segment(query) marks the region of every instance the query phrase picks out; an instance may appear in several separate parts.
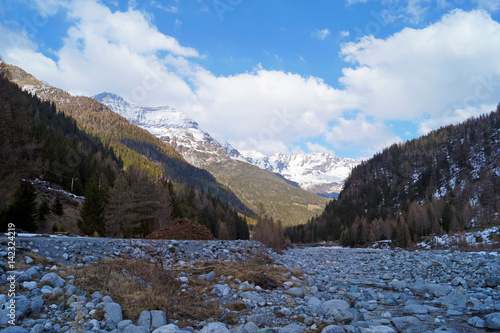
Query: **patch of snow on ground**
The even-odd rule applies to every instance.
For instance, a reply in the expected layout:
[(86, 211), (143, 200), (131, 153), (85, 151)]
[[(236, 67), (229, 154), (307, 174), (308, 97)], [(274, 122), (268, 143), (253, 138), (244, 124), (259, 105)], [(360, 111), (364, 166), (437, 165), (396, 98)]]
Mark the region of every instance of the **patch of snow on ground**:
[(489, 245), (493, 244), (490, 237), (494, 234), (500, 233), (500, 227), (493, 227), (479, 231), (467, 232), (462, 234), (448, 235), (448, 234), (437, 236), (430, 237), (424, 241), (417, 244), (416, 243), (416, 247), (427, 249), (437, 246), (451, 248), (460, 244), (466, 243), (467, 245), (472, 247), (482, 245)]

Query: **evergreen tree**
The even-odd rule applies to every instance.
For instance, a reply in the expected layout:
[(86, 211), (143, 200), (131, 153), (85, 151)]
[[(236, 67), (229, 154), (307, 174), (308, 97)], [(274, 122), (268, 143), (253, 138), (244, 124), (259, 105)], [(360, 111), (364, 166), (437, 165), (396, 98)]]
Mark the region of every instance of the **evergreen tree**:
[(60, 216), (62, 216), (64, 213), (63, 206), (60, 200), (59, 201), (59, 197), (56, 197), (56, 198), (53, 203), (52, 207), (52, 211), (55, 215)]
[(37, 211), (35, 202), (36, 196), (35, 190), (32, 184), (24, 180), (20, 185), (20, 186), (15, 196), (15, 200), (13, 204), (8, 211), (7, 216), (7, 222), (12, 222), (16, 224), (16, 228), (31, 232), (35, 232), (38, 226), (35, 219)]
[(38, 208), (38, 218), (43, 221), (46, 219), (46, 215), (50, 212), (50, 207), (49, 207), (47, 199), (43, 199)]
[(91, 177), (87, 183), (85, 190), (85, 198), (83, 206), (80, 213), (80, 219), (78, 222), (78, 226), (83, 233), (87, 235), (92, 235), (97, 232), (100, 236), (104, 236), (106, 228), (104, 214), (107, 200), (106, 193), (106, 185), (100, 174), (96, 172)]

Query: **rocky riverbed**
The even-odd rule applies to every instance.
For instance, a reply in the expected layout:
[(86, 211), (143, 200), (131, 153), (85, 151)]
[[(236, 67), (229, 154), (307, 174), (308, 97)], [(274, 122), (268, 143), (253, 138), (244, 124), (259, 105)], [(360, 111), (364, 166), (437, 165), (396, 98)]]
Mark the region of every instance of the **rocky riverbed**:
[[(70, 237), (16, 237), (16, 271), (11, 271), (8, 266), (7, 238), (0, 239), (0, 284), (0, 332), (105, 332), (124, 333), (145, 332), (164, 333), (168, 332), (237, 333), (272, 332), (288, 333), (301, 332), (378, 332), (487, 332), (500, 331), (500, 256), (494, 252), (410, 251), (399, 250), (351, 249), (324, 247), (292, 248), (279, 255), (259, 243), (248, 241), (181, 241), (125, 240)], [(180, 322), (168, 317), (162, 309), (141, 309), (139, 318), (125, 318), (121, 305), (103, 292), (86, 292), (75, 287), (75, 276), (68, 275), (67, 271), (93, 265), (102, 258), (144, 259), (151, 262), (161, 261), (161, 265), (175, 273), (176, 279), (182, 283), (180, 292), (188, 290), (200, 279), (207, 284), (207, 292), (198, 296), (209, 302), (218, 302), (222, 315), (218, 318), (210, 318)], [(214, 271), (198, 271), (194, 268), (201, 262), (241, 263), (242, 267), (256, 256), (266, 259), (266, 265), (281, 272), (280, 283), (269, 277), (264, 284), (240, 280), (231, 276), (220, 275)], [(15, 310), (9, 294), (11, 290), (15, 291)], [(100, 310), (104, 317), (96, 319), (94, 314)]]

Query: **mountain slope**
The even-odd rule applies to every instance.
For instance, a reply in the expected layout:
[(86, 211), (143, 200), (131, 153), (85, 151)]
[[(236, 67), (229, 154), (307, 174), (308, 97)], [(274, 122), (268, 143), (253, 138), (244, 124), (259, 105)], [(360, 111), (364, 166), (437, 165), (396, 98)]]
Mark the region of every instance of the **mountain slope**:
[(391, 239), (403, 246), (418, 241), (420, 237), (447, 232), (454, 232), (479, 227), (498, 225), (500, 220), (500, 105), (494, 113), (470, 120), (458, 125), (444, 127), (421, 138), (402, 144), (395, 144), (354, 168), (338, 200), (330, 203), (322, 214), (306, 226), (291, 229), (287, 231), (294, 241), (329, 240), (341, 239), (345, 245), (361, 244), (367, 241), (386, 239)]
[(18, 67), (2, 62), (0, 73), (19, 86), (24, 90), (36, 95), (41, 99), (54, 103), (59, 111), (71, 116), (77, 121), (78, 126), (88, 133), (100, 138), (104, 145), (109, 146), (123, 162), (126, 169), (131, 165), (138, 164), (156, 178), (166, 177), (177, 183), (187, 183), (213, 195), (230, 204), (243, 214), (252, 216), (253, 212), (240, 201), (230, 190), (218, 183), (214, 176), (204, 170), (197, 168), (190, 164), (168, 144), (162, 141), (147, 131), (131, 123), (105, 105), (92, 98), (77, 96), (73, 96), (66, 92), (48, 85), (38, 80)]
[(302, 189), (280, 176), (247, 163), (237, 150), (227, 144), (222, 145), (211, 137), (209, 133), (199, 128), (198, 124), (180, 112), (168, 107), (149, 107), (130, 104), (117, 95), (104, 93), (93, 97), (125, 116), (132, 122), (154, 134), (164, 141), (170, 144), (190, 162), (199, 167), (207, 170), (215, 176), (217, 180), (232, 190), (245, 205), (256, 211), (258, 207), (258, 202), (262, 202), (268, 213), (276, 219), (281, 219), (285, 225), (295, 225), (304, 222), (321, 212), (328, 200), (317, 196)]

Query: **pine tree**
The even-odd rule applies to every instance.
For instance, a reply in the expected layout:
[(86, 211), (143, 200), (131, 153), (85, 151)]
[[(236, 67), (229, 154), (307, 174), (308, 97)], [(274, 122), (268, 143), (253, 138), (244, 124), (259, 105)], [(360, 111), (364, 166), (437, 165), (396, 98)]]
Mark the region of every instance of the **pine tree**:
[(131, 201), (133, 194), (127, 179), (125, 173), (120, 173), (116, 179), (113, 186), (109, 192), (108, 203), (105, 210), (106, 226), (106, 231), (107, 235), (115, 237), (122, 235), (128, 235), (133, 223), (132, 221), (134, 218), (131, 209), (132, 202)]
[(52, 208), (52, 212), (58, 216), (62, 216), (64, 213), (63, 206), (60, 200), (59, 201), (59, 197), (56, 197), (56, 198), (53, 203)]
[(7, 222), (12, 222), (16, 224), (16, 228), (31, 232), (35, 232), (38, 227), (35, 217), (37, 212), (35, 200), (36, 196), (35, 190), (32, 184), (23, 180), (15, 196), (15, 200), (13, 204), (8, 211), (7, 216)]
[(43, 221), (46, 219), (46, 215), (50, 212), (50, 207), (49, 207), (47, 199), (43, 199), (38, 208), (38, 218)]
[(83, 206), (80, 213), (80, 219), (78, 222), (78, 226), (83, 233), (87, 235), (92, 235), (96, 233), (101, 236), (105, 235), (106, 228), (105, 223), (105, 218), (104, 214), (107, 200), (106, 185), (100, 174), (101, 173), (94, 173), (88, 181), (85, 190), (85, 198)]

